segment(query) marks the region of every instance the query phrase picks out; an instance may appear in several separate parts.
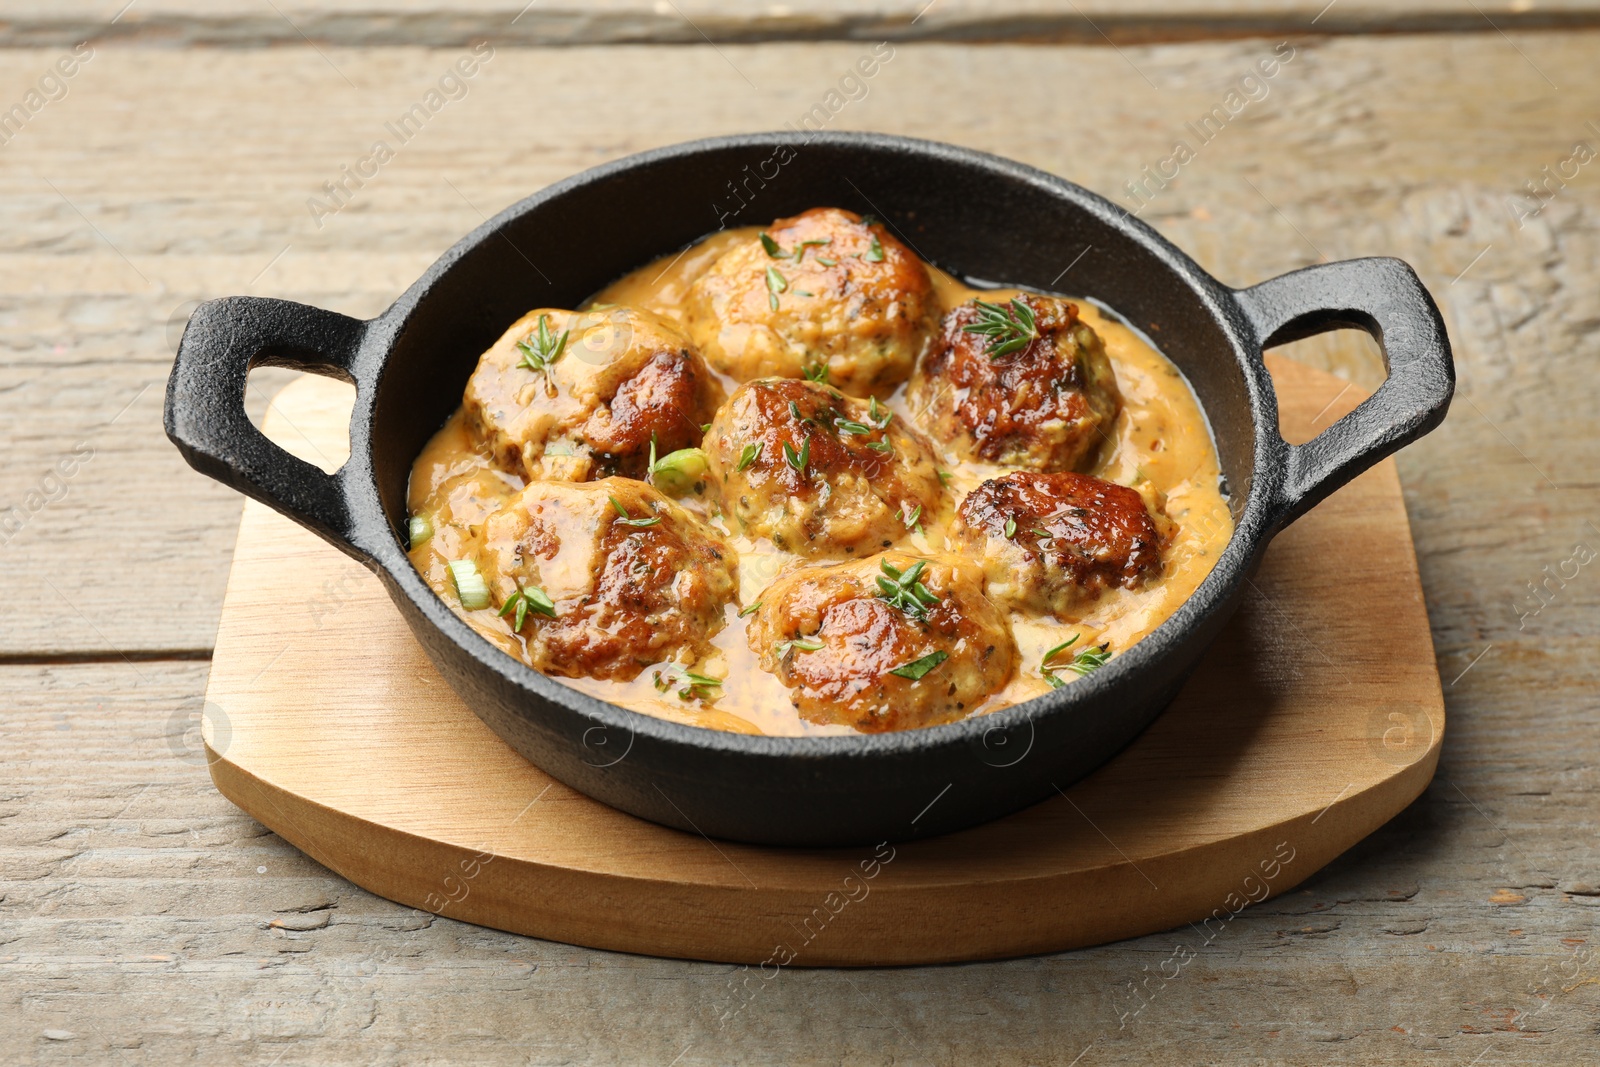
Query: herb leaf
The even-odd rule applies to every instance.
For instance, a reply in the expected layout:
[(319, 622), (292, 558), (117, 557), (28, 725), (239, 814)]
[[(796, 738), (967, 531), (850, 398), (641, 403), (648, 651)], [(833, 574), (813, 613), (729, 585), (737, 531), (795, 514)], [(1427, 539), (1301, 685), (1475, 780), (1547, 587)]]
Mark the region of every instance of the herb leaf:
[(868, 419), (877, 429), (885, 429), (893, 419), (894, 413), (890, 410), (879, 405), (876, 397), (872, 397), (870, 401)]
[(563, 331), (558, 339), (549, 328), (549, 315), (541, 315), (535, 331), (522, 341), (517, 342), (517, 348), (524, 354), (517, 366), (545, 376), (548, 384), (554, 385), (549, 380), (551, 367), (563, 354), (570, 335), (570, 329)]
[(866, 261), (876, 263), (884, 261), (885, 257), (884, 251), (878, 236), (875, 232), (872, 237), (872, 241), (868, 252), (865, 257)]
[(661, 521), (661, 516), (655, 515), (644, 518), (631, 518), (626, 508), (619, 502), (615, 496), (607, 494), (609, 501), (620, 517), (615, 521), (621, 524), (638, 528), (643, 528), (653, 526)]
[(829, 384), (829, 369), (827, 361), (807, 364), (803, 369), (803, 376), (806, 380), (826, 385)]
[(1065, 684), (1057, 675), (1058, 671), (1069, 670), (1081, 677), (1104, 665), (1111, 657), (1109, 643), (1086, 648), (1076, 652), (1070, 661), (1057, 667), (1051, 667), (1051, 660), (1077, 642), (1082, 634), (1075, 634), (1070, 639), (1048, 650), (1043, 656), (1040, 669), (1043, 676), (1053, 688), (1060, 688)]
[(764, 601), (758, 600), (738, 611), (738, 618), (745, 618), (753, 614), (762, 607)]
[(825, 645), (821, 639), (813, 637), (797, 637), (779, 644), (776, 649), (779, 659), (786, 657), (791, 650), (810, 652), (822, 649)]
[(879, 597), (913, 618), (920, 620), (927, 618), (928, 608), (939, 603), (939, 599), (920, 580), (927, 565), (927, 560), (918, 560), (903, 572), (885, 560), (880, 561), (881, 575), (875, 579), (880, 590)]
[(788, 442), (783, 442), (782, 446), (785, 460), (790, 467), (802, 475), (806, 473), (809, 462), (809, 447), (810, 439), (809, 434), (805, 439), (800, 450), (796, 452)]
[(1004, 537), (1009, 540), (1015, 535), (1017, 528), (1015, 517), (1009, 517), (1006, 522), (1004, 528)]
[(1017, 298), (1013, 298), (1007, 307), (981, 300), (974, 301), (979, 310), (978, 321), (964, 327), (963, 332), (983, 335), (989, 338), (987, 353), (991, 360), (1025, 348), (1040, 335), (1034, 314), (1029, 306)]
[(847, 434), (864, 435), (872, 433), (874, 429), (862, 423), (841, 418), (835, 418), (834, 423), (839, 430)]
[(890, 670), (890, 674), (916, 681), (922, 678), (949, 658), (946, 652), (939, 650)]
[(768, 233), (763, 231), (759, 235), (760, 241), (767, 255), (772, 259), (782, 258), (785, 254), (777, 242)]
[(775, 267), (768, 266), (765, 273), (766, 283), (769, 293), (769, 304), (772, 310), (777, 310), (779, 306), (778, 294), (788, 290), (788, 282), (781, 273), (777, 271)]
[(882, 453), (889, 454), (893, 452), (893, 446), (891, 442), (887, 440), (867, 443), (866, 448)]
[(544, 590), (535, 586), (524, 588), (520, 587), (510, 596), (506, 600), (498, 614), (501, 619), (514, 612), (513, 629), (518, 632), (522, 629), (527, 616), (530, 612), (552, 618), (557, 617), (554, 603)]
[(735, 473), (741, 473), (750, 467), (760, 455), (763, 446), (759, 443), (745, 444), (741, 452), (739, 460), (735, 468)]
[(922, 504), (918, 503), (908, 514), (902, 506), (900, 516), (904, 524), (907, 528), (914, 528), (917, 524), (923, 509)]

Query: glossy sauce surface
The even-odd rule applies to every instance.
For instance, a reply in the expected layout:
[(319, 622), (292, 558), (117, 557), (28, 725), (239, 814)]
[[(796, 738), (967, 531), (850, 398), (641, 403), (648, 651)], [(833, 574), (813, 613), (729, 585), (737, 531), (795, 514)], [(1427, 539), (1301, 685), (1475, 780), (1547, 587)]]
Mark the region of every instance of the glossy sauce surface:
[[(1098, 333), (1113, 364), (1123, 406), (1090, 474), (1140, 490), (1153, 511), (1159, 504), (1173, 524), (1160, 575), (1136, 589), (1112, 588), (1069, 619), (1009, 614), (1020, 664), (1007, 683), (972, 713), (981, 715), (1051, 691), (1039, 667), (1045, 651), (1078, 634), (1077, 648), (1108, 644), (1115, 655), (1152, 631), (1185, 601), (1211, 570), (1233, 531), (1213, 441), (1200, 407), (1179, 371), (1141, 336), (1095, 305), (1075, 297), (1082, 320)], [(492, 608), (466, 612), (454, 594), (446, 565), (480, 547), (485, 518), (522, 488), (522, 479), (495, 469), (490, 456), (474, 445), (459, 410), (429, 443), (413, 467), (409, 496), (410, 513), (429, 517), (434, 535), (411, 552), (411, 558), (433, 589), (485, 637), (512, 656), (523, 658), (522, 639)], [(748, 621), (730, 604), (724, 628), (711, 640), (717, 653), (698, 669), (725, 679), (716, 700), (681, 699), (673, 687), (659, 692), (652, 669), (627, 682), (578, 677), (559, 679), (573, 688), (643, 713), (703, 727), (772, 735), (849, 734), (849, 726), (806, 723), (795, 711), (789, 690), (761, 667), (746, 642)], [(687, 329), (682, 305), (694, 280), (735, 243), (752, 240), (758, 227), (720, 232), (689, 249), (636, 270), (593, 296), (585, 308), (614, 304), (643, 308)], [(744, 537), (721, 514), (713, 494), (688, 494), (677, 502), (725, 533), (739, 556), (740, 604), (751, 605), (780, 573), (806, 563), (763, 540)], [(943, 552), (950, 518), (968, 491), (1011, 468), (962, 461), (948, 452), (941, 467), (947, 474), (947, 508), (923, 522), (901, 547), (912, 554)], [(936, 290), (946, 310), (974, 298), (1005, 301), (1018, 290), (975, 289), (930, 266)], [(920, 426), (901, 386), (885, 403), (899, 418)], [(1075, 675), (1059, 672), (1068, 685)]]

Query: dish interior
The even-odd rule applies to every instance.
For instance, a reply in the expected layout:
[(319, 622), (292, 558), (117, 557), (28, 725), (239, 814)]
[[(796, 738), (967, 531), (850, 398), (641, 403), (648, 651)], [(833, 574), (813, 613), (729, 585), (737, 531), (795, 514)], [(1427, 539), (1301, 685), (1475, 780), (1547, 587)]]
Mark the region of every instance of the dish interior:
[[(1015, 663), (1006, 681), (964, 714), (981, 715), (1032, 699), (1080, 676), (1059, 666), (1074, 659), (1071, 651), (1046, 671), (1048, 651), (1070, 640), (1072, 650), (1104, 649), (1114, 656), (1146, 636), (1179, 607), (1209, 573), (1234, 532), (1234, 506), (1227, 497), (1217, 444), (1202, 407), (1178, 366), (1112, 308), (1085, 297), (1071, 297), (1081, 321), (1098, 335), (1113, 370), (1122, 406), (1080, 471), (1139, 490), (1151, 511), (1164, 517), (1159, 574), (1133, 587), (1113, 587), (1064, 612), (1021, 609), (1012, 602), (999, 605), (1015, 642)], [(763, 665), (747, 639), (753, 610), (776, 577), (803, 566), (827, 566), (830, 561), (799, 559), (725, 514), (716, 488), (700, 485), (673, 494), (684, 509), (726, 536), (738, 559), (737, 594), (726, 607), (709, 656), (696, 662), (693, 670), (720, 680), (715, 688), (687, 685), (683, 665), (662, 661), (629, 678), (562, 677), (569, 686), (632, 710), (695, 726), (768, 735), (850, 734), (856, 726), (802, 717), (791, 701), (791, 690)], [(527, 483), (491, 456), (458, 408), (418, 452), (403, 513), (428, 517), (431, 534), (413, 546), (410, 558), (440, 598), (497, 648), (526, 662), (525, 633), (497, 599), (477, 610), (468, 610), (448, 566), (480, 543), (485, 510), (500, 507)], [(757, 241), (761, 227), (731, 227), (634, 270), (572, 304), (601, 318), (610, 306), (640, 307), (687, 331), (685, 301), (692, 284), (726, 253)], [(960, 549), (947, 540), (956, 506), (983, 483), (1017, 469), (1016, 465), (972, 458), (929, 433), (950, 506), (907, 517), (905, 538), (895, 548), (916, 557), (936, 558)], [(979, 299), (1004, 308), (1013, 297), (1044, 291), (971, 284), (928, 263), (939, 309), (950, 310)], [(906, 425), (926, 428), (927, 417), (903, 382), (885, 393), (881, 408)], [(461, 508), (458, 519), (446, 505), (467, 479), (485, 505)], [(741, 382), (713, 370), (724, 392), (733, 394)], [(517, 315), (541, 306), (535, 293)]]

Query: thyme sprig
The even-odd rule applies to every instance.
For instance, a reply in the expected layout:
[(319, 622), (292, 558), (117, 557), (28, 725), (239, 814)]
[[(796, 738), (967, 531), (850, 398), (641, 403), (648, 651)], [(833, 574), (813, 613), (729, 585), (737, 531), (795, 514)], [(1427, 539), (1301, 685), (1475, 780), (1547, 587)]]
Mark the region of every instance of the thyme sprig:
[(990, 358), (994, 359), (1025, 348), (1040, 335), (1033, 311), (1018, 298), (1013, 298), (1007, 307), (981, 300), (974, 301), (979, 310), (978, 321), (964, 327), (962, 332), (983, 335), (989, 339), (987, 353)]
[(541, 315), (535, 331), (522, 341), (516, 343), (523, 356), (517, 367), (528, 369), (537, 374), (543, 374), (549, 383), (551, 368), (562, 356), (570, 336), (570, 329), (564, 331), (557, 337), (549, 327), (549, 315)]
[(1068, 670), (1080, 676), (1086, 675), (1104, 665), (1111, 657), (1109, 643), (1082, 649), (1074, 653), (1070, 661), (1053, 667), (1051, 661), (1076, 643), (1082, 635), (1074, 634), (1070, 639), (1048, 650), (1042, 658), (1040, 672), (1053, 688), (1061, 688), (1065, 683), (1058, 676), (1059, 671)]

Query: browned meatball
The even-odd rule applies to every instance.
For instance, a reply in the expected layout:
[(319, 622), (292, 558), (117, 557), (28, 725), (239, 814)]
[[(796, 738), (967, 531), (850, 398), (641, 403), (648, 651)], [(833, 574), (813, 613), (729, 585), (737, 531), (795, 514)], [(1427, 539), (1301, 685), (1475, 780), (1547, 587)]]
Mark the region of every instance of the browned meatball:
[(850, 211), (817, 207), (792, 218), (776, 220), (769, 229), (724, 253), (693, 285), (684, 304), (690, 335), (712, 366), (741, 382), (765, 376), (816, 377), (825, 366), (829, 382), (850, 395), (886, 397), (909, 373), (936, 330), (939, 311), (930, 276), (923, 262), (878, 222), (867, 223)]
[(899, 542), (924, 516), (930, 519), (943, 509), (944, 494), (931, 444), (885, 408), (844, 396), (838, 390), (803, 380), (776, 378), (750, 382), (739, 388), (718, 413), (704, 440), (714, 484), (719, 487), (723, 508), (750, 537), (769, 537), (777, 548), (805, 556), (863, 557)]
[(679, 330), (649, 312), (620, 307), (585, 312), (539, 309), (521, 318), (482, 357), (466, 388), (464, 403), (469, 431), (490, 449), (498, 466), (527, 478), (581, 481), (613, 474), (643, 477), (653, 436), (659, 455), (695, 445), (723, 397), (720, 385)]
[(952, 549), (983, 562), (990, 597), (1025, 610), (1063, 614), (1094, 599), (1110, 587), (1133, 588), (1160, 573), (1162, 539), (1158, 525), (1138, 491), (1092, 476), (1073, 473), (1014, 472), (982, 483), (960, 505), (949, 535)]
[(760, 665), (789, 687), (800, 716), (811, 722), (845, 724), (864, 732), (890, 731), (952, 722), (969, 714), (1009, 681), (1016, 659), (1016, 647), (1007, 621), (983, 594), (981, 569), (955, 557), (924, 559), (900, 553), (887, 553), (841, 565), (804, 567), (782, 577), (764, 592), (748, 633), (750, 648), (760, 656)]
[(965, 303), (945, 316), (941, 337), (930, 356), (919, 365), (910, 385), (909, 402), (936, 439), (954, 446), (964, 457), (1001, 465), (1051, 471), (1073, 470), (1092, 460), (1120, 410), (1120, 398), (1111, 364), (1098, 335), (1079, 319), (1076, 305), (1062, 299), (1028, 294), (1006, 304)]
[(520, 632), (529, 664), (548, 674), (629, 680), (645, 667), (669, 659), (692, 664), (710, 653), (710, 640), (723, 626), (726, 607), (737, 594), (737, 556), (722, 536), (649, 486), (633, 480), (610, 478), (590, 483), (535, 482), (486, 521), (478, 560), (495, 608), (516, 624), (518, 597), (527, 598)]

